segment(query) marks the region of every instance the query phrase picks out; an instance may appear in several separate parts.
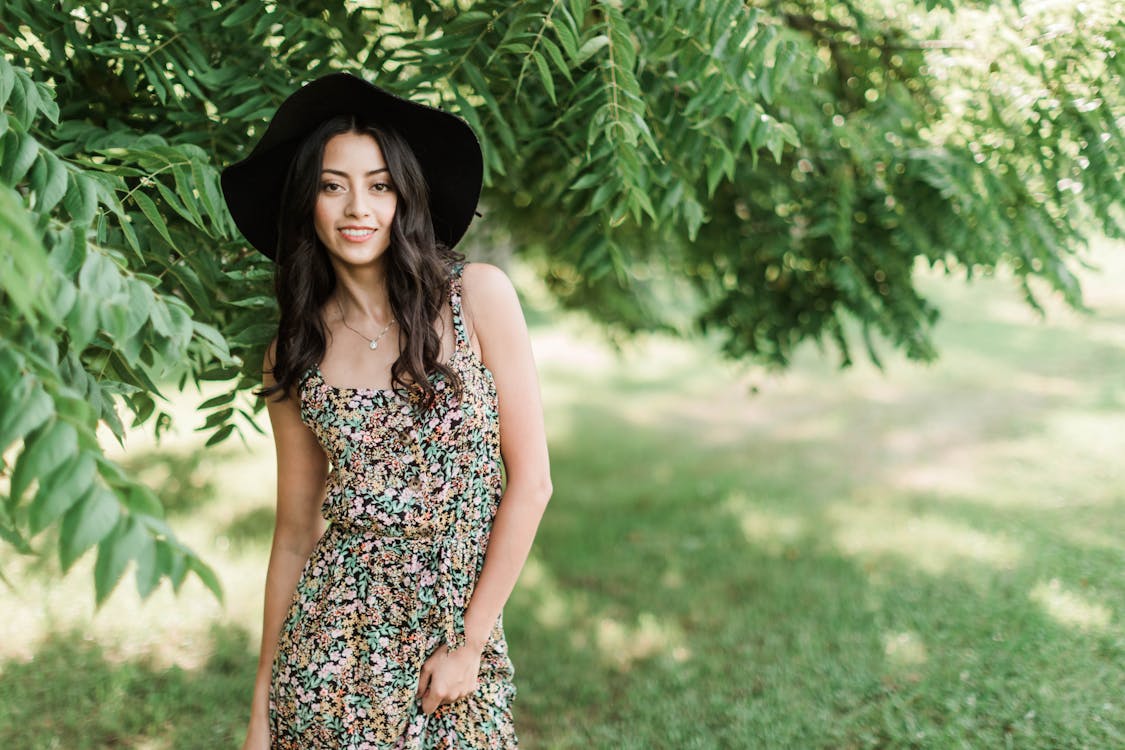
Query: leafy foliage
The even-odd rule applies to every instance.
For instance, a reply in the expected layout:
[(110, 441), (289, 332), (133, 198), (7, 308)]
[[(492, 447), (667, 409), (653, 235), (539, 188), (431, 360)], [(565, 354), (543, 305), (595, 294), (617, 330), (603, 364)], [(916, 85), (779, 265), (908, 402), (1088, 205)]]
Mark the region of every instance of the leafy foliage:
[(228, 392), (199, 404), (211, 445), (253, 425), (260, 404), (248, 397), (274, 326), (270, 263), (241, 242), (220, 197), (216, 170), (242, 156), (282, 99), (303, 81), (342, 68), (464, 116), (480, 135), (486, 162), (485, 217), (470, 238), (479, 243), (511, 243), (536, 262), (558, 298), (621, 330), (717, 331), (728, 354), (784, 364), (801, 340), (832, 341), (846, 364), (857, 336), (873, 359), (880, 337), (915, 359), (935, 356), (928, 332), (938, 313), (911, 282), (917, 259), (971, 275), (1006, 264), (1016, 272), (1033, 306), (1033, 277), (1081, 308), (1081, 294), (1071, 269), (1091, 231), (1123, 236), (1122, 56), (1125, 32), (1110, 3), (973, 6), (951, 1), (798, 2), (550, 0), (380, 3), (279, 1), (223, 4), (7, 0), (0, 10), (0, 444), (8, 490), (0, 509), (0, 534), (12, 549), (33, 555), (42, 530), (57, 525), (63, 569), (96, 544), (95, 585), (100, 603), (135, 559), (137, 587), (147, 594), (166, 576), (177, 587), (190, 570), (219, 592), (212, 572), (166, 527), (159, 498), (107, 461), (95, 438), (100, 423), (122, 440), (126, 421), (166, 429), (162, 390), (210, 380), (229, 384)]

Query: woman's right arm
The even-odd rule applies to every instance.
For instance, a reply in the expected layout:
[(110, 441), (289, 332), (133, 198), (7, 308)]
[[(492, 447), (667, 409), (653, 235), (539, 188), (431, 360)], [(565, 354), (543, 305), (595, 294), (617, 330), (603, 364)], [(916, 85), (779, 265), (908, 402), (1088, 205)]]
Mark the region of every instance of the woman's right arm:
[[(266, 578), (262, 640), (251, 708), (251, 716), (243, 750), (268, 750), (269, 744), (268, 707), (271, 672), (282, 625), (301, 573), (314, 547), (326, 528), (326, 523), (320, 514), (327, 474), (328, 460), (314, 435), (300, 419), (298, 397), (293, 393), (285, 401), (266, 400), (275, 443), (277, 467), (277, 504), (275, 528)], [(272, 373), (276, 341), (268, 348), (263, 365), (263, 385), (268, 386), (275, 382)]]

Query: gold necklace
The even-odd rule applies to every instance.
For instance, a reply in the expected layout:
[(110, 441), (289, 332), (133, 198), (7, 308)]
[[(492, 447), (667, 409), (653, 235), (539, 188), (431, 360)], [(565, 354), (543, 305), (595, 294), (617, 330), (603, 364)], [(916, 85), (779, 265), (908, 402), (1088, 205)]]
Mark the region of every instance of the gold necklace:
[(359, 335), (369, 342), (369, 348), (373, 351), (377, 349), (380, 341), (392, 325), (396, 322), (394, 318), (387, 324), (379, 335), (373, 339), (355, 329), (347, 323), (339, 298), (337, 298), (337, 305), (341, 315), (341, 321), (345, 327)]

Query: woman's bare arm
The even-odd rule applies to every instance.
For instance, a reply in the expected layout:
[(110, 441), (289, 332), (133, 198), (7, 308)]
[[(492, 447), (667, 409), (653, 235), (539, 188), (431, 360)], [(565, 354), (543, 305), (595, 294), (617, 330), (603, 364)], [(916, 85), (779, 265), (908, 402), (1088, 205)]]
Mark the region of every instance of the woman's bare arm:
[[(328, 461), (316, 438), (300, 418), (296, 394), (283, 401), (268, 400), (267, 406), (275, 442), (277, 469), (277, 503), (275, 527), (266, 578), (262, 640), (252, 702), (250, 726), (246, 746), (258, 746), (262, 736), (268, 744), (268, 705), (271, 671), (283, 622), (301, 573), (316, 543), (324, 532), (326, 524), (320, 513), (324, 495)], [(263, 383), (268, 386), (275, 383), (271, 373), (276, 343), (271, 343), (263, 364)]]
[(508, 480), (492, 526), (483, 568), (465, 613), (465, 647), (451, 651), (443, 644), (428, 658), (422, 668), (418, 686), (423, 712), (429, 714), (443, 703), (455, 701), (476, 691), (482, 651), (527, 559), (539, 523), (552, 492), (547, 446), (538, 381), (527, 328), (514, 287), (503, 270), (489, 264), (469, 263), (463, 271), (463, 301), (468, 319), (470, 314), (483, 361), (493, 375), (498, 397), (501, 452)]
[(498, 395), (500, 442), (507, 482), (493, 525), (483, 569), (465, 614), (466, 643), (475, 650), (481, 650), (513, 589), (530, 551), (538, 526), (552, 492), (547, 444), (538, 378), (525, 319), (513, 284), (502, 270), (489, 264), (469, 263), (463, 271), (464, 298), (467, 302), (475, 335), (480, 344), (482, 359), (493, 375)]

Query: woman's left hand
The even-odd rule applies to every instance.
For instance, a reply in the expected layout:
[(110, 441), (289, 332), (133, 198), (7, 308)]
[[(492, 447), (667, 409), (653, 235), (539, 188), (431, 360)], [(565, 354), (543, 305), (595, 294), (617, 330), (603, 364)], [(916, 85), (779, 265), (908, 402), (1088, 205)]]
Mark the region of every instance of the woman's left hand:
[(417, 694), (422, 700), (422, 709), (425, 714), (431, 714), (440, 705), (454, 702), (475, 692), (477, 688), (481, 657), (481, 652), (467, 645), (450, 652), (446, 644), (442, 644), (427, 658), (421, 669)]

